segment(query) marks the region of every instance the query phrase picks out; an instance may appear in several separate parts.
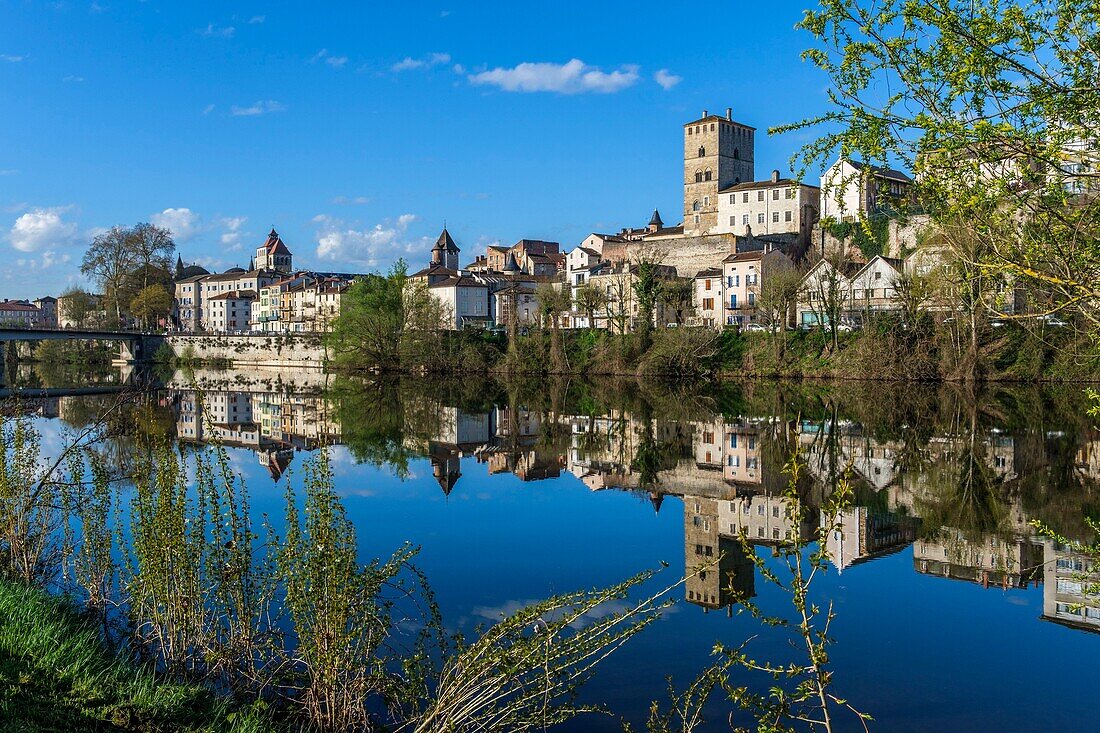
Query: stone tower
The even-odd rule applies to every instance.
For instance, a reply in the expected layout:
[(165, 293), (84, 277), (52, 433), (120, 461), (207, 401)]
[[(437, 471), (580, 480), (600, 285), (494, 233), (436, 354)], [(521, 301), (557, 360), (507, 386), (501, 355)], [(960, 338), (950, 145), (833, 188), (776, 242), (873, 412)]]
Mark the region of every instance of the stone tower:
[(445, 226), (431, 252), (431, 262), (436, 265), (440, 265), (452, 270), (459, 270), (459, 250)]
[(684, 225), (686, 233), (703, 233), (717, 226), (718, 191), (738, 183), (754, 181), (754, 163), (755, 128), (732, 121), (732, 108), (727, 108), (725, 117), (709, 114), (705, 109), (701, 118), (684, 125)]
[(284, 274), (289, 274), (292, 270), (292, 254), (273, 227), (264, 244), (257, 249), (254, 260), (255, 268), (261, 270), (274, 270)]

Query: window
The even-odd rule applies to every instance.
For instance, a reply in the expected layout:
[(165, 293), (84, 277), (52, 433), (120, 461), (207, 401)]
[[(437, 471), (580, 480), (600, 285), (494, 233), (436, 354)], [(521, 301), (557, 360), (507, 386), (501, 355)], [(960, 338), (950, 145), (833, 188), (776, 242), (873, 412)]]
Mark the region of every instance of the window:
[(791, 222), (792, 220), (792, 211), (789, 210), (785, 212), (784, 216), (784, 220), (787, 222)]
[(755, 293), (751, 291), (748, 295), (748, 303), (750, 307), (755, 305)]
[(774, 224), (779, 222), (779, 212), (773, 212), (772, 216), (772, 220)]
[(739, 149), (735, 148), (734, 152), (733, 157), (736, 161), (740, 159), (739, 153)]
[(779, 190), (777, 189), (773, 189), (772, 194), (772, 199), (775, 200), (779, 200)]
[(711, 280), (709, 279), (705, 279), (704, 288), (705, 290), (709, 291), (711, 288)]
[(742, 224), (744, 225), (748, 225), (749, 223), (749, 215), (745, 213), (742, 217)]
[(737, 309), (737, 294), (731, 294), (730, 299), (730, 309)]
[(698, 150), (698, 157), (705, 157), (705, 148), (701, 146)]
[(693, 212), (697, 212), (701, 210), (701, 206), (699, 201), (697, 200), (693, 202), (692, 206), (692, 210)]
[(703, 181), (703, 175), (701, 170), (696, 170), (695, 175), (695, 180), (697, 183)]
[(704, 175), (704, 180), (707, 181), (711, 181), (712, 179), (712, 172), (710, 168), (707, 168)]
[(765, 222), (765, 214), (763, 213), (759, 213), (757, 218), (758, 224), (764, 224)]
[(731, 194), (729, 198), (729, 202), (730, 204), (734, 204), (735, 202), (735, 195), (733, 194)]
[(749, 199), (749, 194), (748, 192), (744, 192), (742, 196), (742, 203), (748, 203)]
[(704, 298), (702, 301), (702, 306), (703, 310), (714, 310), (714, 298)]
[(730, 216), (729, 219), (729, 226), (732, 227), (735, 225), (735, 216)]
[(794, 189), (789, 188), (785, 190), (785, 198), (789, 200), (794, 198)]
[(732, 287), (733, 285), (733, 277), (731, 276), (727, 276), (727, 287)]
[[(705, 196), (704, 199), (704, 206), (709, 206), (710, 202), (709, 201), (709, 196)], [(709, 170), (707, 175), (709, 176)]]

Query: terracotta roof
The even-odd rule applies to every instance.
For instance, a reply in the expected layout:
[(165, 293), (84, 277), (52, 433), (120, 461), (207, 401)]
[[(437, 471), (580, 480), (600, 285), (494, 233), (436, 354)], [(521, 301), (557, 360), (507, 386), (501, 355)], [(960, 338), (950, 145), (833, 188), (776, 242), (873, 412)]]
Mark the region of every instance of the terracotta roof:
[(443, 275), (450, 276), (457, 275), (458, 271), (446, 267), (437, 263), (431, 263), (429, 266), (409, 276), (410, 277), (421, 277), (431, 275)]
[(266, 250), (268, 254), (291, 254), (281, 239), (276, 230), (272, 228), (265, 243), (261, 246)]
[(38, 307), (29, 304), (17, 301), (7, 301), (0, 303), (0, 310), (25, 312), (29, 311), (34, 312), (40, 311)]
[(763, 250), (752, 250), (754, 251), (740, 252), (732, 254), (723, 259), (723, 263), (745, 262), (758, 260), (763, 258), (764, 254)]
[(600, 257), (601, 253), (593, 249), (581, 246), (577, 248), (590, 256)]
[(722, 268), (712, 267), (700, 271), (695, 275), (695, 279), (718, 277), (722, 275)]

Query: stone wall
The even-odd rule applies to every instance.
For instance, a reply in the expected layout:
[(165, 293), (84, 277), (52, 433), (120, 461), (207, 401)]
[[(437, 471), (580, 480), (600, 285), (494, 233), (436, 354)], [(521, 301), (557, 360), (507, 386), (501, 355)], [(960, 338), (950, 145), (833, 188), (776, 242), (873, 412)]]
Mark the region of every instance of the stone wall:
[[(641, 253), (658, 250), (662, 255), (661, 264), (674, 266), (679, 277), (693, 278), (699, 271), (713, 267), (720, 267), (725, 257), (738, 252), (754, 251), (764, 249), (764, 240), (749, 236), (742, 236), (730, 233), (674, 237), (651, 237), (641, 241), (607, 242), (603, 246), (602, 259), (617, 263), (636, 260)], [(769, 241), (787, 246), (795, 246), (796, 235), (774, 235), (769, 237)]]
[(321, 368), (325, 361), (325, 350), (319, 335), (311, 334), (285, 334), (264, 333), (252, 335), (207, 335), (173, 334), (164, 338), (178, 359), (193, 359), (206, 362), (215, 361), (230, 362), (236, 366), (248, 365), (267, 367), (296, 367), (309, 366)]

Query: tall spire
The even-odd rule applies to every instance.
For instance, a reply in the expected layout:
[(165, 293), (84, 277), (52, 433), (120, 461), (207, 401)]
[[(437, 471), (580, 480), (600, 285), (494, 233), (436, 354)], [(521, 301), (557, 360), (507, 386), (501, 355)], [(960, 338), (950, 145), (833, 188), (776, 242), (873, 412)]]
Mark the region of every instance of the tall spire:
[(177, 277), (181, 277), (184, 267), (181, 256), (178, 253), (177, 258), (177, 262), (175, 268), (175, 273)]

